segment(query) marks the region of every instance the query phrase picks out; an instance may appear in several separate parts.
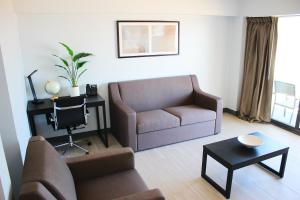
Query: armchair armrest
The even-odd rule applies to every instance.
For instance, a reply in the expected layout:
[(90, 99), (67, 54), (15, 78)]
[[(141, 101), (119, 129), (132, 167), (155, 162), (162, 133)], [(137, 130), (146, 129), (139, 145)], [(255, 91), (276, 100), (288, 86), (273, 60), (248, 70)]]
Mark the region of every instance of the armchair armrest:
[(213, 95), (206, 93), (200, 90), (194, 90), (194, 100), (195, 104), (207, 109), (212, 110), (216, 112), (216, 121), (215, 130), (215, 134), (219, 133), (221, 130), (221, 122), (223, 110), (222, 99)]
[(159, 189), (152, 189), (154, 190), (149, 190), (144, 192), (133, 194), (126, 196), (114, 199), (112, 200), (163, 200), (165, 199), (163, 195), (162, 194)]
[(127, 170), (134, 169), (134, 156), (133, 151), (129, 148), (118, 148), (116, 149), (108, 150), (95, 154), (83, 156), (67, 158), (65, 159), (67, 164), (70, 169), (73, 176), (75, 180), (90, 179), (88, 178), (103, 176), (109, 174)]
[(38, 182), (26, 182), (28, 183), (23, 183), (21, 189), (20, 194), (18, 199), (23, 200), (42, 199), (53, 200), (57, 200), (42, 183)]

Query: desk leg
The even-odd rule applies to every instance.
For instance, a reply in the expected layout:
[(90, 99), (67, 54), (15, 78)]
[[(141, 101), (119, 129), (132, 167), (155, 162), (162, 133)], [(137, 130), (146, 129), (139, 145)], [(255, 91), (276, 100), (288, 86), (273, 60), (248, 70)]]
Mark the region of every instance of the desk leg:
[(108, 147), (108, 142), (107, 127), (106, 112), (106, 110), (105, 101), (102, 108), (103, 115), (104, 127), (104, 132), (105, 146)]
[(107, 126), (106, 123), (105, 106), (104, 104), (102, 107), (103, 112), (104, 128), (104, 138), (103, 136), (101, 132), (102, 132), (100, 126), (100, 121), (99, 110), (99, 106), (95, 107), (96, 109), (97, 124), (97, 128), (99, 136), (101, 140), (106, 147), (108, 147), (107, 133), (106, 130), (107, 129), (106, 126)]
[(96, 112), (97, 125), (97, 129), (99, 133), (101, 131), (100, 126), (100, 122), (99, 111), (99, 107), (97, 106), (96, 108), (95, 106)]
[(30, 128), (32, 137), (33, 136), (37, 136), (37, 135), (34, 119), (34, 115), (27, 114), (29, 115), (27, 115), (28, 117), (29, 124)]

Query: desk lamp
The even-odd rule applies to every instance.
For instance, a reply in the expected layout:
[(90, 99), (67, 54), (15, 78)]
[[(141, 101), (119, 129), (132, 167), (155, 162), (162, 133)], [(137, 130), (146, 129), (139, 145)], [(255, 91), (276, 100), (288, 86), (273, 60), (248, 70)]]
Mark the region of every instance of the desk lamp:
[(31, 102), (34, 104), (42, 104), (44, 101), (37, 99), (37, 98), (33, 84), (31, 76), (37, 72), (37, 70), (34, 70), (31, 74), (27, 76), (27, 78), (29, 82), (29, 83), (32, 93), (34, 100)]

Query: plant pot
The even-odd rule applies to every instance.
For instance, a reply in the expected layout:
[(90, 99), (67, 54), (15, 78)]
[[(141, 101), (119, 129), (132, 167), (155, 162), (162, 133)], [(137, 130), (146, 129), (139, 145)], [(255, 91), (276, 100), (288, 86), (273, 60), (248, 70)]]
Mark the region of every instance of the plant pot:
[(80, 91), (78, 86), (76, 87), (72, 87), (70, 93), (70, 95), (71, 97), (80, 96)]

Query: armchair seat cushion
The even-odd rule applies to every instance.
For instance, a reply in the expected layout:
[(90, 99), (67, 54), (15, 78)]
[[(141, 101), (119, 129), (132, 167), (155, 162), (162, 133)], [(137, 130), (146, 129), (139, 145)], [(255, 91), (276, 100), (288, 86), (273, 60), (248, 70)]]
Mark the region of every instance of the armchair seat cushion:
[(76, 187), (77, 195), (78, 200), (84, 199), (93, 200), (109, 200), (121, 197), (140, 192), (144, 192), (148, 190), (144, 182), (138, 173), (134, 168), (133, 170), (129, 170), (100, 177), (81, 181), (75, 183)]
[(177, 117), (163, 110), (151, 110), (153, 111), (148, 111), (137, 113), (137, 131), (139, 134), (149, 132), (155, 131), (172, 128), (180, 126), (180, 119)]
[(182, 106), (165, 108), (164, 110), (170, 113), (171, 114), (176, 116), (180, 118), (181, 125), (185, 125), (203, 122), (207, 121), (211, 121), (216, 119), (216, 112), (215, 112), (211, 110), (205, 109), (195, 105), (185, 105), (187, 106)]

